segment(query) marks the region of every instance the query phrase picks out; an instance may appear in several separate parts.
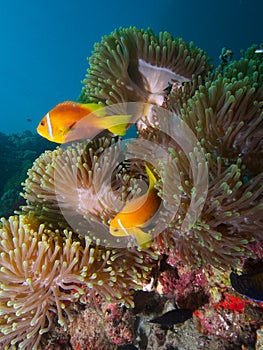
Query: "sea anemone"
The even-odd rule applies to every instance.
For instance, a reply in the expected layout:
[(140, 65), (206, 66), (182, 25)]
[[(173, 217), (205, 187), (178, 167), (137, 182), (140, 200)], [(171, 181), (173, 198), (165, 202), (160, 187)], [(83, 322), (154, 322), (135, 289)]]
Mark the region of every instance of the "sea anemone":
[(128, 28), (121, 28), (112, 32), (109, 36), (103, 36), (101, 43), (95, 43), (93, 53), (89, 60), (90, 67), (87, 75), (83, 82), (85, 86), (79, 99), (84, 102), (94, 102), (108, 105), (116, 103), (141, 101), (162, 105), (170, 83), (176, 84), (179, 86), (184, 82), (191, 80), (193, 75), (205, 75), (211, 68), (204, 51), (195, 47), (192, 42), (188, 45), (180, 38), (175, 39), (167, 32), (160, 33), (159, 36), (155, 35), (151, 29), (145, 30), (139, 30), (134, 27)]
[(230, 162), (235, 161), (237, 157), (242, 157), (244, 163), (251, 172), (252, 168), (257, 175), (263, 168), (262, 158), (263, 152), (262, 131), (263, 133), (263, 114), (262, 87), (251, 86), (248, 79), (238, 80), (234, 79), (230, 80), (220, 75), (215, 79), (208, 82), (204, 85), (199, 86), (193, 96), (186, 101), (187, 97), (186, 95), (182, 102), (178, 97), (179, 92), (172, 93), (168, 102), (169, 107), (178, 113), (179, 111), (181, 117), (192, 130), (207, 152), (211, 153), (215, 158), (219, 156), (226, 159)]
[(0, 343), (3, 348), (8, 349), (16, 345), (20, 349), (38, 349), (42, 334), (50, 330), (55, 314), (57, 315), (58, 323), (66, 329), (67, 321), (72, 319), (66, 306), (71, 302), (78, 300), (82, 294), (87, 293), (100, 296), (109, 302), (121, 302), (128, 306), (133, 306), (132, 289), (141, 288), (141, 283), (146, 282), (151, 263), (144, 253), (135, 251), (102, 249), (97, 245), (92, 244), (89, 238), (74, 240), (71, 232), (67, 231), (53, 233), (42, 224), (38, 226), (36, 221), (24, 216), (15, 216), (8, 219), (2, 219), (2, 227), (0, 231), (0, 333)]
[[(262, 143), (258, 136), (262, 128), (262, 121), (261, 102), (253, 99), (253, 90), (242, 88), (240, 94), (244, 97), (242, 105), (239, 94), (231, 99), (227, 89), (234, 86), (228, 82), (219, 78), (209, 93), (206, 86), (201, 86), (195, 94), (196, 98), (189, 99), (182, 110), (182, 118), (168, 111), (159, 113), (160, 108), (156, 108), (155, 127), (149, 126), (144, 130), (140, 131), (138, 141), (132, 147), (132, 152), (143, 158), (152, 157), (158, 147), (162, 147), (169, 156), (163, 158), (158, 154), (158, 164), (156, 168), (160, 176), (157, 185), (161, 197), (166, 204), (166, 208), (175, 208), (173, 220), (169, 219), (168, 226), (164, 221), (163, 232), (156, 236), (156, 249), (163, 252), (171, 251), (178, 252), (184, 262), (197, 266), (204, 264), (212, 264), (220, 267), (235, 266), (242, 257), (250, 256), (248, 243), (256, 239), (262, 241), (261, 231), (263, 226), (262, 217), (262, 186), (263, 174), (259, 163), (253, 172), (248, 160), (255, 149), (262, 150)], [(239, 119), (244, 119), (248, 125), (246, 129)], [(241, 124), (237, 134), (234, 128), (235, 124)], [(228, 138), (224, 135), (228, 130)], [(207, 187), (204, 185), (207, 178)], [(248, 135), (244, 135), (248, 129)], [(224, 82), (226, 86), (224, 91)]]
[[(107, 185), (103, 182), (108, 174), (106, 171), (111, 169), (108, 163), (105, 165), (104, 172), (99, 167), (98, 157), (114, 143), (108, 139), (104, 138), (87, 144), (85, 143), (78, 143), (64, 148), (60, 147), (53, 151), (46, 151), (38, 158), (35, 161), (32, 168), (28, 172), (28, 177), (23, 185), (24, 189), (22, 196), (27, 200), (27, 205), (21, 208), (23, 213), (29, 212), (34, 213), (42, 222), (57, 223), (66, 228), (68, 224), (65, 220), (65, 213), (69, 212), (70, 215), (80, 217), (78, 216), (88, 213), (98, 215), (103, 218), (103, 212), (109, 208), (104, 208), (101, 202), (96, 190)], [(115, 146), (111, 153), (111, 161), (118, 156), (120, 151), (117, 145), (118, 151)], [(106, 190), (102, 194), (107, 195)]]
[(89, 235), (96, 242), (99, 238), (101, 244), (117, 247), (126, 247), (128, 237), (113, 237), (109, 231), (109, 222), (122, 208), (128, 199), (139, 195), (145, 182), (141, 179), (146, 176), (143, 162), (137, 161), (130, 165), (126, 163), (121, 149), (122, 145), (121, 141), (115, 143), (114, 139), (103, 138), (91, 141), (80, 143), (63, 148), (58, 148), (53, 151), (46, 151), (35, 161), (33, 166), (28, 172), (28, 177), (24, 184), (24, 191), (22, 195), (28, 203), (21, 208), (21, 213), (32, 213), (42, 222), (52, 228), (69, 228), (75, 232), (84, 236)]
[[(227, 168), (223, 170), (220, 157), (217, 158), (218, 166), (216, 174), (212, 174), (212, 168), (214, 164), (209, 168), (209, 187), (203, 208), (200, 215), (188, 230), (182, 230), (182, 224), (187, 216), (191, 196), (188, 195), (188, 200), (184, 199), (170, 227), (157, 237), (157, 246), (161, 249), (163, 247), (177, 251), (184, 262), (197, 266), (204, 264), (210, 264), (222, 268), (232, 266), (236, 266), (240, 259), (251, 255), (249, 249), (248, 243), (256, 239), (262, 240), (261, 233), (263, 223), (261, 215), (262, 211), (262, 185), (263, 176), (261, 175), (246, 183), (241, 179), (241, 160), (239, 159), (236, 164), (232, 164)], [(187, 188), (188, 181), (182, 182), (182, 186), (185, 188), (184, 193), (190, 192), (191, 186)], [(181, 180), (185, 180), (184, 175)]]
[(225, 158), (229, 162), (235, 161), (237, 157), (242, 157), (243, 164), (247, 166), (247, 171), (256, 175), (263, 171), (263, 166), (262, 160), (263, 148), (262, 138), (263, 126), (263, 56), (255, 53), (256, 45), (254, 45), (242, 53), (242, 57), (238, 60), (234, 60), (223, 66), (219, 65), (216, 70), (205, 77), (198, 76), (193, 81), (171, 91), (167, 103), (168, 108), (178, 114), (187, 124), (191, 128), (207, 151), (214, 155), (215, 159), (218, 156)]
[(215, 75), (222, 74), (225, 78), (239, 80), (244, 80), (249, 81), (249, 83), (257, 89), (261, 90), (261, 99), (263, 96), (263, 59), (262, 54), (256, 54), (257, 45), (253, 45), (246, 50), (241, 50), (242, 56), (239, 60), (234, 60), (229, 62), (229, 64), (223, 67), (220, 64), (215, 71)]

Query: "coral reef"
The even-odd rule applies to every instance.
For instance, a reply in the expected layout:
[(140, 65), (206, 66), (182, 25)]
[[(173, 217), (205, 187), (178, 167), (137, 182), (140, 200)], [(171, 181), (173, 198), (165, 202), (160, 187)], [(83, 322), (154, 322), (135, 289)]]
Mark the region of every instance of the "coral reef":
[[(262, 242), (263, 124), (263, 55), (255, 54), (256, 45), (243, 52), (240, 60), (225, 60), (213, 70), (210, 61), (202, 50), (173, 37), (168, 33), (154, 34), (151, 29), (141, 30), (132, 27), (117, 29), (95, 46), (80, 98), (80, 102), (94, 102), (114, 108), (115, 104), (122, 103), (125, 108), (136, 103), (140, 114), (136, 116), (137, 137), (130, 143), (108, 134), (100, 135), (97, 139), (81, 141), (47, 150), (39, 156), (32, 146), (18, 165), (23, 177), (13, 168), (12, 176), (3, 174), (1, 195), (6, 204), (11, 197), (10, 209), (2, 213), (8, 217), (11, 207), (18, 215), (2, 220), (0, 232), (0, 344), (4, 349), (54, 349), (61, 346), (68, 349), (111, 349), (137, 347), (142, 350), (153, 349), (193, 348), (228, 349), (260, 347), (262, 340), (262, 304), (234, 291), (229, 277), (231, 271), (250, 273), (256, 266), (262, 268), (263, 255)], [(143, 197), (149, 186), (146, 165), (156, 177), (155, 189), (161, 203), (151, 219), (140, 228), (152, 234), (152, 245), (144, 250), (136, 246), (132, 234), (119, 222), (124, 236), (112, 236), (109, 229), (111, 221), (123, 209), (127, 202)], [(179, 315), (187, 310), (187, 317), (177, 317), (185, 322), (181, 326), (168, 321), (158, 324), (152, 322), (171, 310)], [(23, 182), (22, 205), (18, 213), (17, 206), (20, 200), (17, 196), (18, 186), (11, 185), (23, 181), (24, 169), (29, 167), (27, 179)], [(9, 147), (5, 146), (3, 154), (5, 159)]]
[(261, 326), (261, 328), (257, 330), (257, 339), (256, 346), (256, 350), (260, 350), (263, 346), (263, 326)]
[[(70, 325), (69, 331), (71, 338), (71, 344), (74, 349), (80, 349), (87, 350), (91, 349), (112, 350), (116, 350), (116, 345), (110, 342), (105, 333), (104, 326), (104, 321), (101, 315), (99, 315), (97, 311), (89, 308), (85, 308), (87, 309), (79, 311), (77, 316), (74, 320)], [(96, 327), (93, 326), (96, 325)]]
[[(139, 296), (144, 302), (146, 308), (137, 308), (137, 299), (135, 295), (135, 311), (138, 318), (136, 332), (139, 343), (141, 349), (147, 349), (180, 347), (190, 349), (231, 349), (244, 348), (253, 349), (256, 339), (256, 330), (262, 322), (262, 306), (243, 297), (234, 295), (229, 282), (229, 272), (219, 270), (212, 267), (200, 270), (194, 270), (180, 261), (176, 262), (171, 254), (161, 264), (159, 277), (157, 283), (156, 292), (161, 300), (146, 292), (144, 296)], [(175, 302), (181, 309), (189, 308), (194, 311), (193, 318), (180, 325), (154, 325), (149, 322), (156, 313), (160, 314), (174, 307)], [(148, 299), (152, 300), (150, 308), (146, 306)]]

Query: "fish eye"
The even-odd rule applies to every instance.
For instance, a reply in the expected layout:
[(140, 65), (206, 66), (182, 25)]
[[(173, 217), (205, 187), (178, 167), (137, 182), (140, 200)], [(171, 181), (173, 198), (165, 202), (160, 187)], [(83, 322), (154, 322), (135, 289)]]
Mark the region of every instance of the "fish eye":
[(45, 121), (41, 121), (40, 125), (43, 126), (45, 125)]
[(116, 228), (112, 231), (117, 232), (120, 230), (117, 228)]

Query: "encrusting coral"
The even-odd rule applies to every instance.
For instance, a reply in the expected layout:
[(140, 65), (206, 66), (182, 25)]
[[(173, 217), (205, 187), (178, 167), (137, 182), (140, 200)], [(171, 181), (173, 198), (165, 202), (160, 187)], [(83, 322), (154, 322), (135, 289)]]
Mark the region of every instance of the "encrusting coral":
[(142, 282), (147, 282), (147, 278), (150, 268), (150, 258), (148, 267), (146, 254), (136, 251), (105, 249), (93, 244), (87, 236), (83, 241), (74, 239), (70, 230), (63, 233), (48, 231), (43, 224), (38, 225), (36, 221), (24, 216), (13, 216), (8, 220), (2, 219), (2, 227), (0, 231), (0, 317), (0, 342), (1, 346), (8, 349), (10, 345), (17, 345), (19, 349), (39, 349), (39, 343), (42, 334), (49, 331), (54, 318), (57, 314), (59, 324), (65, 327), (72, 317), (66, 307), (70, 302), (77, 301), (83, 294), (98, 295), (109, 302), (121, 302), (129, 306), (133, 305), (131, 290), (139, 289)]

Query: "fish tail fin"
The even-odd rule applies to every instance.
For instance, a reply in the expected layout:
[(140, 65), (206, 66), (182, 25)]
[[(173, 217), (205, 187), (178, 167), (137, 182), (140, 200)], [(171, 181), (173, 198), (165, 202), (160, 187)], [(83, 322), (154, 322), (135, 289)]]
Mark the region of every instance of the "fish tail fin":
[(155, 176), (148, 166), (146, 164), (145, 167), (149, 180), (149, 185), (148, 192), (149, 192), (153, 189), (156, 182), (157, 181)]

